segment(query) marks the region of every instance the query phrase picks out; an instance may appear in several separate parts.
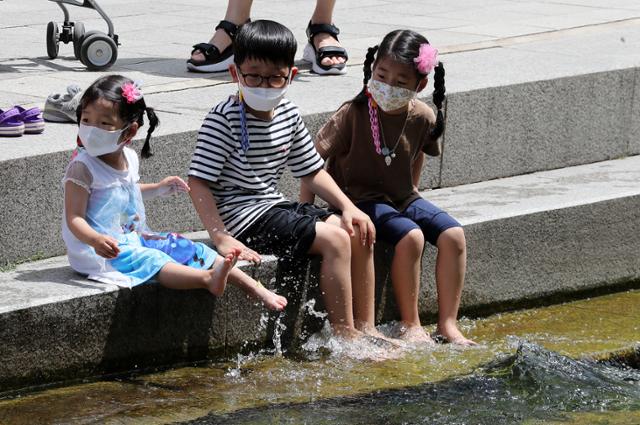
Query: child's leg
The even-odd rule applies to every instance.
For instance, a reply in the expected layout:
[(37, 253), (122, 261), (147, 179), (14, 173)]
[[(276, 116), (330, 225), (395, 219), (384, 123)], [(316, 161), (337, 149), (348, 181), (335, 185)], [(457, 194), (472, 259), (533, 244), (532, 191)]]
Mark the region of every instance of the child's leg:
[(252, 297), (261, 301), (269, 309), (279, 311), (283, 310), (287, 304), (286, 298), (275, 293), (267, 289), (259, 282), (252, 278), (241, 270), (235, 268), (231, 270), (228, 281), (241, 289)]
[[(405, 328), (400, 337), (406, 340), (417, 342), (432, 342), (421, 326), (418, 311), (418, 304), (421, 256), (424, 244), (424, 239), (421, 231), (413, 221), (404, 216), (388, 203), (370, 201), (357, 204), (359, 208), (370, 216), (376, 227), (377, 239), (394, 245), (395, 251), (391, 266), (391, 277), (395, 298), (399, 308), (400, 316)], [(372, 309), (375, 301), (373, 294), (371, 303)], [(373, 284), (371, 289), (375, 294), (375, 288)], [(356, 293), (354, 288), (354, 302), (356, 299)]]
[(437, 244), (438, 252), (436, 260), (436, 283), (438, 295), (438, 325), (437, 332), (452, 342), (464, 345), (474, 345), (474, 342), (464, 337), (457, 327), (457, 318), (466, 269), (466, 242), (464, 232), (461, 227), (453, 227), (446, 230), (438, 237)]
[(407, 328), (400, 337), (415, 342), (432, 343), (431, 339), (421, 326), (418, 308), (422, 253), (424, 248), (424, 235), (420, 229), (414, 229), (406, 233), (395, 246), (395, 251), (391, 267), (391, 277), (396, 301), (399, 309), (401, 320)]
[(464, 281), (466, 266), (466, 243), (463, 230), (458, 222), (436, 206), (421, 198), (415, 201), (405, 210), (404, 214), (420, 226), (427, 241), (438, 248), (435, 276), (439, 311), (437, 332), (451, 342), (463, 345), (474, 345), (473, 341), (466, 339), (457, 328), (457, 317)]
[(207, 270), (201, 270), (180, 264), (176, 263), (168, 263), (163, 266), (157, 276), (157, 279), (161, 285), (173, 289), (190, 289), (203, 288), (208, 289), (214, 296), (220, 296), (224, 291), (229, 273), (234, 266), (237, 259), (238, 253), (235, 252), (228, 255), (223, 259), (221, 256), (217, 256), (211, 269)]
[(322, 261), (320, 273), (320, 287), (329, 316), (329, 320), (335, 333), (344, 337), (350, 338), (357, 337), (361, 333), (354, 328), (352, 304), (351, 275), (351, 259), (350, 238), (346, 231), (338, 226), (323, 222), (317, 222), (315, 226), (316, 235), (308, 253), (322, 256)]
[[(379, 337), (383, 336), (375, 329), (375, 276), (373, 256), (373, 247), (366, 245), (362, 245), (360, 237), (359, 228), (354, 226), (355, 235), (350, 237), (351, 257), (351, 283), (353, 302), (353, 309), (354, 323), (357, 328), (365, 333)], [(324, 222), (341, 227), (341, 222), (339, 217), (332, 215)]]

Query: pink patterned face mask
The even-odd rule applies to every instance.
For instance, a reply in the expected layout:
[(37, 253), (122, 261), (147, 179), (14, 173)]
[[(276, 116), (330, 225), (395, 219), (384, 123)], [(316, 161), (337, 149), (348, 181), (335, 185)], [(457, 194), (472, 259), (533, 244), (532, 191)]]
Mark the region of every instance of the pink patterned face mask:
[(405, 107), (416, 95), (416, 91), (400, 87), (390, 85), (375, 79), (371, 79), (368, 84), (368, 89), (373, 99), (380, 108), (384, 111), (393, 111)]

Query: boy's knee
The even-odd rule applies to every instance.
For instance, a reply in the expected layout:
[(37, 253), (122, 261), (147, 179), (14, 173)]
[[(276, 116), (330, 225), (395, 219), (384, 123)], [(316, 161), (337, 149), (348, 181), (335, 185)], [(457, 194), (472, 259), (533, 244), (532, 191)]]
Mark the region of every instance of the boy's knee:
[(334, 244), (335, 249), (336, 249), (340, 252), (350, 252), (351, 238), (347, 232), (347, 231), (343, 229), (338, 227), (339, 228), (332, 229), (334, 234), (331, 239)]
[(446, 247), (447, 248), (456, 250), (460, 254), (466, 253), (466, 240), (463, 228), (461, 227), (453, 227), (444, 231), (439, 237), (437, 242), (438, 248)]
[(317, 230), (317, 237), (321, 238), (323, 249), (322, 248), (323, 254), (344, 255), (350, 255), (351, 249), (350, 250), (351, 242), (348, 233), (340, 227), (332, 225), (326, 225), (328, 226), (323, 226)]

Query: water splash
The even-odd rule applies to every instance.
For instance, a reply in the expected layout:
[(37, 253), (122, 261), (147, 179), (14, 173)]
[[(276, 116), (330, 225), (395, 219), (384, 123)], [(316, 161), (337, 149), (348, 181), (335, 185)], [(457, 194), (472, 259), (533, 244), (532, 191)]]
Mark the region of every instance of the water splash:
[(238, 353), (236, 357), (235, 367), (230, 367), (227, 371), (224, 376), (227, 378), (235, 379), (239, 379), (241, 376), (241, 372), (243, 363), (250, 357), (248, 356), (243, 356), (242, 354)]
[(308, 314), (313, 317), (321, 319), (325, 319), (328, 315), (328, 313), (327, 312), (319, 311), (315, 310), (316, 300), (317, 299), (312, 298), (307, 301), (303, 306), (303, 307), (307, 313)]
[(315, 360), (319, 358), (326, 357), (337, 359), (346, 357), (351, 359), (360, 360), (373, 360), (377, 361), (398, 358), (401, 354), (400, 350), (396, 350), (388, 344), (381, 340), (368, 337), (356, 339), (348, 339), (335, 335), (327, 319), (323, 324), (322, 329), (309, 337), (305, 343), (301, 347), (309, 360)]
[(626, 421), (609, 423), (635, 423), (632, 418), (640, 418), (640, 370), (587, 360), (575, 360), (527, 342), (521, 342), (515, 354), (481, 368), (474, 373), (446, 381), (372, 392), (354, 397), (325, 399), (307, 403), (274, 405), (263, 408), (248, 409), (223, 416), (211, 415), (189, 423), (196, 424), (216, 424), (220, 423), (253, 424), (282, 423), (281, 418), (289, 418), (291, 423), (328, 424), (343, 423), (358, 425), (377, 423), (401, 424), (410, 423), (447, 424), (497, 424), (565, 422), (572, 418), (578, 423), (591, 423), (580, 420), (581, 415), (603, 412), (628, 412), (620, 415)]
[(274, 355), (281, 356), (283, 352), (282, 347), (281, 337), (283, 333), (287, 328), (285, 324), (281, 322), (283, 317), (284, 317), (284, 313), (280, 313), (275, 321), (273, 334), (272, 338), (272, 342), (274, 347)]

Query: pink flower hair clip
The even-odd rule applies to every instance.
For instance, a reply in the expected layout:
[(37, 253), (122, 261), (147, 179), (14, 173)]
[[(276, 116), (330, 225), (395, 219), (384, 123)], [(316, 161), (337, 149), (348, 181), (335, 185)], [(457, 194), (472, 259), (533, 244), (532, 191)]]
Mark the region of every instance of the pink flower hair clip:
[(429, 44), (424, 42), (420, 47), (418, 56), (414, 60), (417, 70), (422, 74), (427, 74), (433, 70), (437, 66), (439, 62), (437, 57), (438, 51)]
[(143, 96), (142, 92), (140, 91), (141, 83), (142, 82), (136, 81), (132, 83), (127, 83), (123, 84), (122, 89), (122, 96), (126, 99), (127, 103), (132, 104), (140, 100)]

